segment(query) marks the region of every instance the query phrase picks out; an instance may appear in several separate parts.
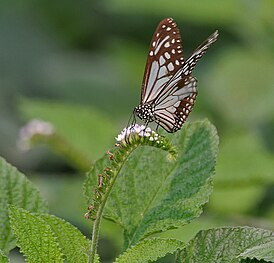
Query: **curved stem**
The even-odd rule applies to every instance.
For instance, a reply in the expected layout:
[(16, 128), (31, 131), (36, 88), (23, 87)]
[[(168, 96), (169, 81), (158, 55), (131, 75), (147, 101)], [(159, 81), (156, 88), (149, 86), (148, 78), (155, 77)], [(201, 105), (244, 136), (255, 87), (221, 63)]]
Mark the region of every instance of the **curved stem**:
[(111, 176), (105, 182), (105, 188), (97, 188), (99, 194), (97, 197), (98, 199), (95, 200), (95, 204), (99, 204), (95, 209), (94, 220), (91, 243), (88, 255), (88, 263), (94, 263), (95, 259), (98, 242), (99, 236), (100, 224), (102, 219), (104, 207), (115, 182), (124, 164), (133, 150), (134, 150), (140, 145), (154, 146), (154, 147), (162, 149), (168, 152), (176, 159), (177, 152), (173, 146), (168, 139), (162, 136), (148, 137), (140, 136), (136, 131), (135, 133), (130, 135), (131, 136), (126, 137), (124, 141), (114, 153), (108, 153), (111, 164), (110, 165), (111, 169), (113, 172)]
[(123, 159), (122, 162), (119, 162), (119, 165), (107, 189), (106, 190), (105, 194), (103, 195), (101, 203), (98, 210), (96, 214), (96, 218), (93, 225), (92, 238), (91, 246), (90, 248), (90, 252), (88, 256), (88, 263), (94, 263), (95, 256), (97, 248), (99, 236), (100, 225), (104, 208), (109, 195), (118, 175), (125, 162), (130, 154), (137, 146), (138, 145), (136, 145), (126, 152), (126, 154)]

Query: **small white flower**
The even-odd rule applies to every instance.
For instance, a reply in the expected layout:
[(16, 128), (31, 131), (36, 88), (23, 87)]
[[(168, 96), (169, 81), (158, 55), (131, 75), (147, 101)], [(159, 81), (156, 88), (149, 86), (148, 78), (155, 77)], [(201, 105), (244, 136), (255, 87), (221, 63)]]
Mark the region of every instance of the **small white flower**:
[(143, 125), (142, 125), (135, 124), (123, 129), (119, 135), (115, 138), (118, 143), (124, 140), (126, 140), (126, 136), (127, 137), (134, 134), (138, 134), (138, 136), (143, 137), (150, 137), (150, 135), (153, 141), (155, 136), (156, 137), (158, 138), (158, 134), (155, 132), (151, 130), (152, 129)]
[(51, 123), (36, 119), (32, 119), (34, 120), (29, 121), (26, 125), (21, 128), (19, 132), (19, 137), (17, 141), (17, 146), (22, 150), (29, 150), (31, 145), (31, 140), (33, 136), (38, 135), (50, 136), (50, 135), (54, 134), (55, 130), (54, 126)]

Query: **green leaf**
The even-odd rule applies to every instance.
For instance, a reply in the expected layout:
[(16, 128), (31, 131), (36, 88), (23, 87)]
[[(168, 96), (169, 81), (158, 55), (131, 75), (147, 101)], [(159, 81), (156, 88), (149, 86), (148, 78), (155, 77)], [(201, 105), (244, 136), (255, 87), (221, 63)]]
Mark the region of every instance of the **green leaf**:
[(223, 262), (240, 262), (239, 255), (244, 252), (249, 248), (272, 241), (274, 241), (274, 233), (268, 230), (261, 229), (249, 227), (226, 227), (220, 228), (212, 229), (201, 231), (187, 244), (186, 248), (182, 250), (179, 257), (177, 262), (183, 263), (192, 262), (214, 263)]
[(1, 249), (0, 252), (0, 263), (8, 263), (9, 262), (8, 258)]
[[(218, 143), (218, 137), (215, 128), (207, 121), (203, 121), (183, 126), (183, 130), (172, 135), (173, 143), (178, 149), (178, 157), (176, 162), (171, 162), (166, 159), (166, 153), (158, 149), (151, 147), (139, 147), (133, 152), (122, 169), (120, 174), (108, 200), (104, 216), (109, 219), (114, 221), (121, 225), (124, 230), (125, 244), (126, 248), (137, 243), (140, 240), (154, 233), (181, 226), (188, 223), (202, 213), (202, 206), (207, 202), (212, 190), (212, 178), (214, 173), (214, 169)], [(95, 173), (94, 180), (97, 179)]]
[(111, 122), (111, 120), (106, 117), (99, 111), (90, 107), (73, 104), (57, 102), (36, 100), (28, 100), (22, 99), (20, 106), (20, 110), (27, 119), (36, 118), (52, 123), (56, 129), (57, 133), (64, 137), (65, 140), (72, 144), (73, 148), (81, 151), (92, 160), (99, 157), (103, 151), (105, 151), (114, 141), (115, 132), (114, 126)]
[(73, 262), (78, 263), (87, 262), (88, 256), (87, 257), (89, 247), (90, 245), (90, 241), (75, 227), (69, 223), (64, 220), (59, 218), (52, 215), (40, 215), (39, 217), (44, 220), (46, 224), (50, 227), (57, 239), (59, 245), (63, 254), (65, 255), (68, 262)]
[(243, 253), (241, 253), (239, 257), (242, 258), (248, 258), (252, 259), (255, 258), (258, 260), (263, 260), (271, 262), (274, 262), (274, 240), (271, 241), (257, 246), (255, 246), (245, 250)]
[(8, 205), (10, 204), (18, 206), (34, 212), (41, 212), (45, 213), (48, 212), (47, 204), (42, 198), (39, 192), (27, 178), (14, 167), (7, 163), (4, 159), (0, 158), (0, 248), (6, 253), (15, 247), (15, 239), (13, 234), (11, 231), (8, 218)]
[(184, 243), (181, 241), (174, 239), (152, 238), (150, 239), (146, 239), (142, 241), (128, 249), (121, 255), (116, 259), (115, 263), (125, 263), (129, 262), (134, 263), (144, 263), (154, 261), (165, 256), (165, 255), (174, 253), (174, 252), (180, 248), (182, 249), (184, 247)]
[(17, 239), (17, 245), (25, 256), (28, 262), (63, 262), (62, 255), (54, 234), (49, 225), (47, 225), (45, 221), (39, 218), (39, 216), (32, 214), (26, 210), (12, 206), (10, 208), (10, 223), (13, 230)]
[(215, 188), (210, 200), (209, 207), (223, 214), (228, 214), (243, 213), (252, 210), (265, 193), (265, 186), (269, 185), (274, 183), (273, 160), (273, 155), (265, 149), (263, 143), (255, 134), (244, 132), (239, 132), (235, 133), (229, 133), (222, 137), (222, 143), (220, 147), (218, 160), (216, 168), (217, 174), (214, 184)]

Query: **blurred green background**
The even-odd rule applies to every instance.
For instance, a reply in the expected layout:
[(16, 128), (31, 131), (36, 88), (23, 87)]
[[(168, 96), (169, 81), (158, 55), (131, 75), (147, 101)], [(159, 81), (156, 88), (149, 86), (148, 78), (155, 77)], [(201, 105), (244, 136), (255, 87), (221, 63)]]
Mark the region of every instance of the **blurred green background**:
[[(211, 0), (185, 1), (127, 1), (123, 0), (37, 1), (28, 0), (20, 1), (0, 1), (0, 155), (24, 172), (38, 187), (50, 204), (51, 213), (66, 219), (78, 227), (88, 236), (91, 231), (91, 224), (83, 219), (85, 205), (82, 195), (83, 172), (79, 172), (65, 157), (57, 154), (49, 147), (41, 145), (28, 151), (20, 151), (17, 146), (19, 128), (32, 118), (37, 118), (52, 122), (60, 135), (91, 162), (102, 156), (105, 151), (115, 143), (114, 137), (126, 125), (134, 106), (139, 103), (143, 73), (150, 41), (157, 24), (165, 17), (173, 17), (180, 28), (186, 58), (209, 35), (218, 28), (220, 34), (219, 39), (198, 64), (193, 74), (198, 80), (199, 95), (190, 121), (208, 118), (217, 127), (220, 138), (220, 148), (213, 194), (202, 217), (182, 229), (170, 231), (162, 235), (187, 240), (193, 236), (199, 229), (222, 225), (247, 225), (274, 229), (274, 55), (274, 0), (237, 0), (225, 1)], [(104, 221), (100, 249), (103, 261), (108, 262), (120, 252), (122, 241), (121, 229), (111, 223)], [(170, 262), (168, 257), (161, 262)]]

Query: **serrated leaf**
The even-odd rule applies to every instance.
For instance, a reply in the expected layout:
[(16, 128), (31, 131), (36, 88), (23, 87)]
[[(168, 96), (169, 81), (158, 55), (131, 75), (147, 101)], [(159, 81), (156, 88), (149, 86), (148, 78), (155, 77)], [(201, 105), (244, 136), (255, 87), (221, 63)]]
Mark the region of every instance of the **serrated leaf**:
[(174, 252), (180, 248), (182, 249), (184, 247), (184, 243), (183, 242), (176, 239), (150, 238), (152, 239), (146, 239), (140, 242), (136, 245), (128, 249), (121, 255), (116, 259), (115, 263), (143, 263), (155, 261), (160, 258), (164, 257), (165, 255), (174, 253)]
[(8, 257), (6, 256), (2, 250), (0, 250), (0, 263), (8, 263), (9, 261)]
[(271, 241), (257, 246), (255, 246), (247, 249), (242, 253), (240, 254), (239, 258), (248, 258), (252, 259), (254, 258), (258, 260), (263, 260), (271, 262), (274, 262), (274, 240)]
[(22, 99), (20, 105), (20, 110), (26, 118), (37, 118), (52, 123), (56, 129), (57, 133), (61, 135), (67, 141), (76, 149), (80, 151), (92, 160), (98, 157), (108, 147), (109, 147), (114, 140), (114, 133), (115, 129), (110, 120), (99, 111), (91, 107), (81, 105), (57, 102), (36, 100), (30, 100)]
[(17, 245), (26, 258), (28, 262), (32, 263), (45, 262), (63, 262), (62, 255), (56, 239), (53, 232), (48, 224), (38, 216), (31, 213), (26, 210), (12, 206), (10, 208), (10, 223), (15, 235), (17, 239)]
[(272, 241), (274, 241), (274, 233), (268, 230), (261, 229), (249, 227), (226, 227), (220, 228), (212, 229), (201, 231), (188, 243), (185, 249), (181, 252), (177, 262), (179, 263), (196, 262), (210, 263), (227, 262), (240, 262), (238, 256), (249, 248)]
[(57, 239), (62, 252), (66, 257), (68, 262), (78, 263), (87, 262), (88, 258), (88, 250), (90, 245), (90, 241), (75, 227), (69, 223), (64, 220), (59, 218), (52, 215), (39, 215), (51, 228)]
[(0, 247), (6, 254), (10, 250), (15, 247), (15, 239), (13, 234), (11, 231), (8, 218), (8, 205), (10, 204), (18, 206), (34, 212), (41, 212), (45, 213), (49, 211), (48, 210), (47, 203), (42, 198), (39, 192), (27, 178), (14, 167), (9, 164), (2, 158), (0, 158)]
[(212, 191), (212, 179), (214, 170), (218, 141), (216, 130), (208, 121), (203, 121), (184, 126), (183, 130), (172, 136), (174, 144), (178, 150), (178, 158), (176, 162), (171, 162), (166, 159), (166, 153), (160, 150), (149, 147), (140, 147), (132, 153), (119, 175), (112, 191), (106, 207), (104, 216), (120, 224), (124, 228), (125, 246), (126, 248), (137, 243), (140, 240), (154, 233), (181, 226), (189, 222), (200, 215), (202, 211), (202, 207), (208, 200), (208, 198)]

